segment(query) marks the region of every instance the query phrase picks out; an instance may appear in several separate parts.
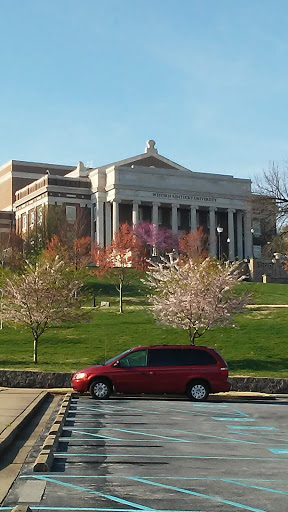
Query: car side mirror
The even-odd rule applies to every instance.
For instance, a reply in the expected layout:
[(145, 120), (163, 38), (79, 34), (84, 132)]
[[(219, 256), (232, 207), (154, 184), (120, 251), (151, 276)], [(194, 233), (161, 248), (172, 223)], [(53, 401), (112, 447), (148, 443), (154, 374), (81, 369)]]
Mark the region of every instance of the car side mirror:
[(113, 365), (113, 367), (119, 367), (120, 366), (120, 362), (118, 359)]

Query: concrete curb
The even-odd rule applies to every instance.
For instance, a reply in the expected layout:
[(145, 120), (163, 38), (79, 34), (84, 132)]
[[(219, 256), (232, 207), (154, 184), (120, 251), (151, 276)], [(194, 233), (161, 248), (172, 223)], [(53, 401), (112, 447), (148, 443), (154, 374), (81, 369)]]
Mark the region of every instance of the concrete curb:
[(50, 393), (47, 391), (42, 391), (38, 397), (32, 401), (32, 402), (12, 423), (4, 430), (0, 436), (0, 454), (11, 444), (15, 437), (28, 421), (35, 413)]
[(57, 449), (59, 441), (69, 410), (72, 393), (67, 393), (64, 398), (58, 412), (53, 424), (42, 446), (42, 448), (33, 466), (33, 472), (50, 472), (54, 459), (54, 453)]

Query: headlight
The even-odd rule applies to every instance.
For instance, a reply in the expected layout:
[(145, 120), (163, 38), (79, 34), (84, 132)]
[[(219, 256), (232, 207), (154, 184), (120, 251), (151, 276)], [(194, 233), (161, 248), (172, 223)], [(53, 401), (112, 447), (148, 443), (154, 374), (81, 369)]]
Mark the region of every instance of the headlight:
[(75, 374), (75, 379), (78, 379), (76, 380), (80, 379), (87, 378), (87, 374), (83, 372), (80, 372)]

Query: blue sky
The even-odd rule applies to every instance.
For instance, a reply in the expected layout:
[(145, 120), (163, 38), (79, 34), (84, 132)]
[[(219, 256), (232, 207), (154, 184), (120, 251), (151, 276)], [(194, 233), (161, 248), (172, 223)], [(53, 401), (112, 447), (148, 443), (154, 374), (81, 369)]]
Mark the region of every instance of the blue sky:
[(10, 159), (27, 160), (74, 165), (80, 159), (95, 166), (144, 152), (146, 139), (155, 138), (159, 153), (195, 171), (221, 173), (250, 178), (268, 166), (270, 160), (281, 162), (288, 158), (288, 31), (288, 0), (170, 0), (0, 0), (0, 55), (1, 69), (0, 92), (0, 165)]

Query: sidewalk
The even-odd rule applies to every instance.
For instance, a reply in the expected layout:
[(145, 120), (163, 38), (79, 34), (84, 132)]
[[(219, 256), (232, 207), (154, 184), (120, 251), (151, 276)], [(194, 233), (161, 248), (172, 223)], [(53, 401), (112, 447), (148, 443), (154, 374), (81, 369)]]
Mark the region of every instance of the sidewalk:
[(36, 389), (28, 389), (0, 388), (0, 455), (5, 449), (11, 443), (23, 426), (35, 412), (35, 410), (45, 399), (48, 393), (46, 390)]

